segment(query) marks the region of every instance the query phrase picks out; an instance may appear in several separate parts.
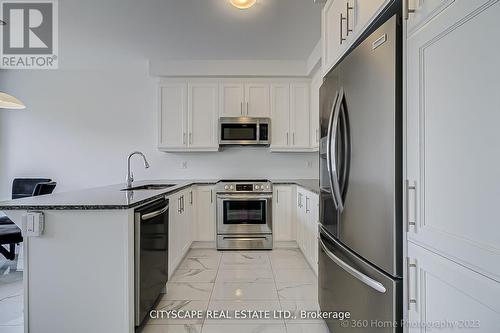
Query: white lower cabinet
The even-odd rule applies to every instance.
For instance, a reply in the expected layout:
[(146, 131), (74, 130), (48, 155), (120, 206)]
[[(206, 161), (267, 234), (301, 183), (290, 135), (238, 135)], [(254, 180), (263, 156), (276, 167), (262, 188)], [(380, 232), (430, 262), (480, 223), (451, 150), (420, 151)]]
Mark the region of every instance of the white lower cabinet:
[[(409, 292), (407, 302), (409, 306), (408, 312), (409, 318), (409, 333), (418, 333), (431, 331), (450, 332), (466, 331), (490, 333), (491, 332), (500, 332), (500, 283), (486, 277), (409, 241), (408, 246), (407, 286)], [(440, 329), (437, 325), (448, 325)]]
[(197, 185), (195, 192), (195, 200), (194, 219), (193, 223), (194, 227), (193, 234), (193, 240), (195, 241), (212, 242), (216, 240), (216, 220), (215, 197), (214, 185)]
[(303, 254), (306, 259), (317, 275), (318, 269), (318, 246), (317, 242), (318, 232), (319, 200), (318, 195), (297, 186), (297, 188), (295, 215), (296, 229), (296, 237), (297, 243)]
[(191, 246), (193, 229), (192, 221), (194, 202), (192, 187), (175, 193), (169, 197), (169, 236), (168, 271), (169, 278), (171, 276)]
[(293, 185), (275, 185), (273, 191), (273, 241), (291, 241), (294, 239), (293, 234), (293, 228), (292, 199)]

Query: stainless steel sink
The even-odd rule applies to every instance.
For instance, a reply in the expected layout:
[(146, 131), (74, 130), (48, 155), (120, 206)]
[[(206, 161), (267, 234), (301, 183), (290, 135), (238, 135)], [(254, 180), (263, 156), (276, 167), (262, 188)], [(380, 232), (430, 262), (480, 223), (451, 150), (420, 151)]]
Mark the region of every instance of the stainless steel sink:
[(176, 186), (176, 184), (145, 184), (147, 185), (142, 185), (140, 186), (122, 189), (121, 191), (127, 191), (146, 190), (160, 190), (168, 188), (174, 186)]

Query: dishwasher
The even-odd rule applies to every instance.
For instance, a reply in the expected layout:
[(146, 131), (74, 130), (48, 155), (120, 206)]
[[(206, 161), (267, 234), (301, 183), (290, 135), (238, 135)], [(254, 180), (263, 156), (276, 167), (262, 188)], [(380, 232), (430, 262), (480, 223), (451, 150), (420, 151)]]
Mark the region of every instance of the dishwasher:
[(154, 306), (158, 298), (164, 289), (168, 278), (168, 225), (169, 203), (168, 199), (163, 198), (145, 205), (135, 210), (134, 218), (135, 230), (135, 242), (134, 264), (135, 272), (134, 276), (135, 320), (135, 326), (140, 326), (148, 313)]

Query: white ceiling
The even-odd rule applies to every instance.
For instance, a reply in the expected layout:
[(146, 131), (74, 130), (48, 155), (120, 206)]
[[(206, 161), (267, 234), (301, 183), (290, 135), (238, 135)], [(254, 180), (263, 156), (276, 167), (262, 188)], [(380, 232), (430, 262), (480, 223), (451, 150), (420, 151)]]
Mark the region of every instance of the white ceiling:
[(236, 9), (229, 4), (229, 0), (108, 0), (104, 1), (90, 0), (60, 0), (60, 18), (61, 52), (68, 46), (75, 47), (74, 41), (80, 41), (79, 46), (93, 49), (99, 47), (104, 52), (127, 51), (151, 59), (213, 59), (306, 60), (320, 38), (320, 21), (321, 5), (313, 3), (313, 0), (257, 0), (257, 4), (252, 8), (244, 11)]

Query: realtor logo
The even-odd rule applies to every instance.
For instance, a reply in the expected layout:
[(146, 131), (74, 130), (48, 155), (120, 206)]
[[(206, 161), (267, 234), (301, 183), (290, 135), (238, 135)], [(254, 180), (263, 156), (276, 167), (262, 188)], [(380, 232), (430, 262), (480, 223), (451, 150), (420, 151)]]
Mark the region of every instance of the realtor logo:
[(8, 0), (1, 0), (1, 20), (6, 23), (0, 27), (2, 30), (1, 57), (0, 68), (7, 69), (56, 69), (58, 66), (58, 43), (57, 0), (34, 0), (30, 1)]

